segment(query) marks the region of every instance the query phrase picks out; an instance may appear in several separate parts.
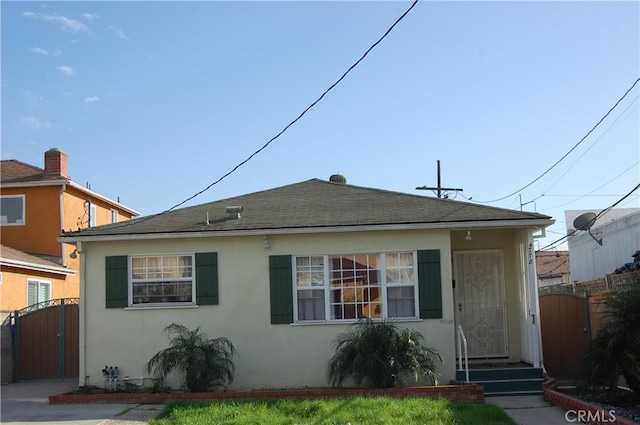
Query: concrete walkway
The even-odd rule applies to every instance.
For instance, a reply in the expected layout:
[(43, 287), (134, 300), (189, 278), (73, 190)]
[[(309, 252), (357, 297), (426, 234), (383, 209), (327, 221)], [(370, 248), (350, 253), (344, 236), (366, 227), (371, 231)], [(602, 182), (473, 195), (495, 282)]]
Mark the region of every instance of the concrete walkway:
[(565, 411), (545, 401), (542, 395), (537, 396), (521, 396), (487, 397), (485, 399), (486, 403), (494, 404), (500, 407), (519, 425), (566, 425), (574, 422), (568, 420), (565, 416)]
[(48, 396), (68, 392), (77, 388), (77, 381), (49, 380), (51, 381), (31, 381), (8, 384), (0, 386), (0, 423), (16, 425), (137, 425), (145, 424), (149, 420), (159, 414), (164, 406), (148, 405), (109, 404), (61, 405), (48, 405)]

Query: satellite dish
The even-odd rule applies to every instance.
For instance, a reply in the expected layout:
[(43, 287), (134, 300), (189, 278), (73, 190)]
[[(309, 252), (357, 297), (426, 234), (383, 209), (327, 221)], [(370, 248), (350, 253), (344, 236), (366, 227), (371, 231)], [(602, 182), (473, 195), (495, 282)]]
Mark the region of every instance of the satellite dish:
[(573, 224), (574, 228), (578, 230), (584, 230), (588, 231), (589, 235), (602, 247), (602, 239), (598, 240), (591, 232), (591, 228), (595, 222), (597, 217), (595, 213), (591, 212), (586, 213), (582, 214), (575, 219), (574, 218)]
[(574, 228), (580, 230), (589, 230), (595, 221), (596, 217), (596, 214), (592, 212), (589, 212), (582, 214), (575, 219), (574, 218), (573, 224)]

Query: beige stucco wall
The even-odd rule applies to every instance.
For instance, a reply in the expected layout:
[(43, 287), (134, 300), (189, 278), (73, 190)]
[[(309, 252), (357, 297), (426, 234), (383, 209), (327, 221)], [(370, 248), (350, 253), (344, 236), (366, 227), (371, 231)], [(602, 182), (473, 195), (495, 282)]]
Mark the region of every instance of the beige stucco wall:
[[(81, 326), (81, 385), (102, 385), (101, 369), (106, 365), (119, 367), (121, 375), (142, 376), (145, 362), (155, 353), (167, 346), (168, 340), (162, 333), (163, 328), (174, 322), (193, 328), (199, 326), (211, 337), (225, 336), (232, 340), (239, 353), (236, 363), (236, 374), (232, 389), (276, 388), (310, 386), (327, 386), (325, 366), (332, 353), (331, 340), (348, 326), (343, 324), (305, 325), (270, 325), (268, 259), (270, 255), (359, 253), (425, 249), (441, 249), (443, 318), (404, 322), (400, 325), (419, 330), (425, 337), (427, 345), (437, 348), (447, 362), (439, 368), (442, 383), (447, 383), (455, 374), (455, 339), (450, 248), (450, 233), (444, 230), (300, 235), (269, 235), (270, 249), (264, 249), (262, 236), (174, 239), (101, 243), (82, 242), (85, 279), (80, 310), (87, 326)], [(218, 252), (219, 276), (219, 305), (178, 309), (105, 309), (105, 256), (117, 255), (206, 252)]]

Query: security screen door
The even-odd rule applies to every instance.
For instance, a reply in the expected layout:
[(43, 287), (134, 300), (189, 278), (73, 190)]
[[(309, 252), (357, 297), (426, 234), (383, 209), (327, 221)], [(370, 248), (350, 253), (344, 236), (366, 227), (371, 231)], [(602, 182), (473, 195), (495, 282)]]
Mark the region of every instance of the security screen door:
[(469, 358), (486, 358), (507, 357), (508, 353), (503, 271), (502, 252), (497, 250), (489, 251), (476, 251), (454, 252), (454, 276), (456, 284), (456, 293), (455, 307), (457, 324), (461, 325), (467, 339)]

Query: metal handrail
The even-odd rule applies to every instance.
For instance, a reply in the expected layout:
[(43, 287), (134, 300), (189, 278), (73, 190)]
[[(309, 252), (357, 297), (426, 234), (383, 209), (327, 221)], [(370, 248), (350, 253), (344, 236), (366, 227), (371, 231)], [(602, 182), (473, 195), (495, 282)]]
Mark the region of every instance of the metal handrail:
[(465, 382), (469, 382), (469, 372), (468, 355), (467, 340), (465, 336), (461, 325), (458, 325), (458, 344), (459, 366), (459, 370), (463, 370), (463, 363), (462, 348), (464, 348), (464, 367), (466, 379)]

